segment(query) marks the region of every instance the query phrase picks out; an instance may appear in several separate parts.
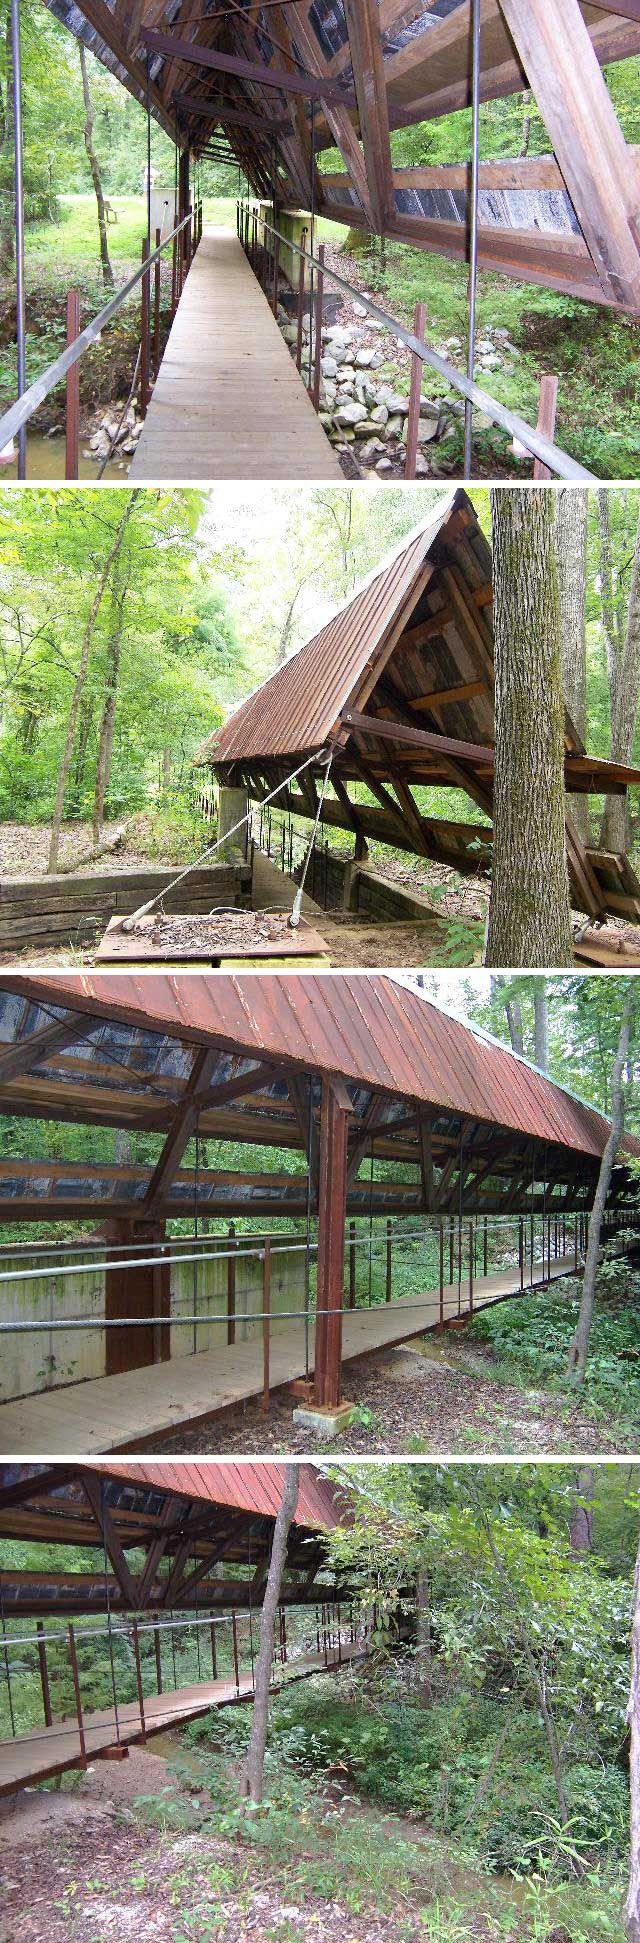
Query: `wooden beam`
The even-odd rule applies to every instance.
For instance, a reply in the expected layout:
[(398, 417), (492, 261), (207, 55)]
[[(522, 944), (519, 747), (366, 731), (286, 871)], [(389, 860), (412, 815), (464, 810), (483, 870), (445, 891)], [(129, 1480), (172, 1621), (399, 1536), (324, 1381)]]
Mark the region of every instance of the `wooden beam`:
[(546, 125), (577, 216), (602, 285), (618, 301), (640, 312), (640, 181), (615, 112), (578, 0), (522, 0), (500, 0), (501, 8)]
[(487, 683), (480, 679), (436, 691), (408, 700), (408, 706), (413, 713), (427, 713), (440, 708), (444, 705), (455, 705), (481, 694), (488, 694)]
[(316, 1324), (314, 1394), (316, 1403), (322, 1407), (336, 1406), (340, 1401), (342, 1349), (342, 1314), (344, 1271), (344, 1244), (347, 1203), (347, 1153), (351, 1103), (343, 1087), (325, 1078), (322, 1085), (317, 1280), (317, 1320)]
[(196, 1056), (190, 1076), (188, 1091), (178, 1110), (151, 1177), (141, 1212), (145, 1216), (150, 1215), (164, 1196), (179, 1167), (185, 1150), (197, 1122), (199, 1107), (194, 1098), (194, 1093), (206, 1087), (208, 1079), (215, 1069), (218, 1055), (216, 1051), (203, 1049)]
[(378, 9), (373, 0), (345, 0), (345, 9), (370, 201), (376, 229), (383, 234), (395, 211), (385, 77)]
[(0, 1086), (30, 1070), (33, 1066), (77, 1039), (83, 1028), (75, 1014), (67, 1014), (63, 1020), (50, 1023), (38, 1031), (8, 1047), (0, 1053)]
[(97, 1476), (90, 1473), (83, 1473), (82, 1482), (84, 1491), (96, 1519), (106, 1550), (125, 1601), (133, 1612), (138, 1608), (138, 1586), (129, 1569), (119, 1535), (104, 1501), (102, 1486)]
[(311, 73), (303, 73), (248, 60), (196, 42), (186, 40), (155, 29), (143, 29), (141, 36), (150, 51), (170, 55), (175, 61), (234, 75), (262, 87), (274, 88), (286, 93), (300, 95), (310, 100), (324, 101), (328, 104), (354, 108), (356, 104), (354, 95)]
[(228, 124), (251, 129), (269, 138), (281, 134), (288, 135), (292, 133), (292, 123), (286, 120), (273, 120), (253, 114), (245, 113), (225, 102), (219, 103), (213, 98), (209, 99), (175, 91), (173, 98), (176, 106), (184, 111), (207, 118), (214, 124)]
[(346, 711), (342, 717), (342, 722), (355, 732), (413, 746), (438, 756), (450, 757), (459, 762), (468, 762), (473, 765), (493, 768), (495, 761), (495, 751), (490, 747), (418, 729), (377, 716), (372, 716), (355, 711)]

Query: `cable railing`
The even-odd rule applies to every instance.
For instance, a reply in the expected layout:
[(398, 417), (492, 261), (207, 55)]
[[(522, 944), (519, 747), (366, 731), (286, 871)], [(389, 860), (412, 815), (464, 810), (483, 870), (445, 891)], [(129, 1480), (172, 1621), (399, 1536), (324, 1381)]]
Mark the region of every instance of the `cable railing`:
[(407, 425), (407, 451), (409, 468), (404, 477), (414, 477), (420, 407), (420, 386), (415, 380), (426, 363), (470, 405), (485, 413), (539, 463), (544, 478), (552, 476), (571, 481), (593, 482), (594, 475), (545, 435), (540, 426), (534, 428), (455, 367), (421, 337), (400, 322), (326, 263), (324, 245), (320, 244), (316, 254), (277, 229), (256, 206), (243, 199), (237, 199), (237, 235), (276, 315), (281, 246), (298, 256), (300, 267), (297, 295), (297, 326), (296, 363), (299, 373), (302, 369), (305, 298), (305, 265), (309, 266), (312, 285), (310, 296), (308, 393), (317, 412), (320, 408), (323, 298), (325, 278), (359, 303), (366, 314), (385, 326), (412, 354), (412, 378)]
[(100, 339), (102, 333), (137, 287), (141, 285), (140, 326), (140, 344), (135, 368), (139, 371), (139, 400), (141, 415), (145, 415), (150, 397), (152, 371), (157, 376), (160, 359), (160, 266), (163, 253), (172, 245), (172, 269), (171, 318), (175, 315), (186, 275), (202, 234), (202, 201), (196, 203), (163, 239), (156, 229), (156, 247), (150, 251), (148, 236), (142, 239), (142, 264), (83, 329), (78, 331), (79, 313), (78, 292), (69, 291), (67, 305), (67, 346), (34, 382), (26, 388), (0, 419), (0, 450), (10, 446), (49, 395), (62, 381), (66, 380), (65, 428), (66, 432), (65, 478), (72, 481), (78, 478), (79, 444), (79, 410), (78, 365), (85, 352)]

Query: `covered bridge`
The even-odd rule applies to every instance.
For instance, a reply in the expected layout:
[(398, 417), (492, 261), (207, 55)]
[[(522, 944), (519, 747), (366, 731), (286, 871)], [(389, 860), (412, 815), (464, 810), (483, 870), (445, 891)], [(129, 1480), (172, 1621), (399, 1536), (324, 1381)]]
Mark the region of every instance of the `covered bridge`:
[[(498, 1043), (448, 1015), (399, 979), (380, 974), (154, 975), (7, 976), (0, 984), (0, 1109), (5, 1130), (0, 1168), (0, 1209), (5, 1259), (0, 1265), (0, 1317), (7, 1399), (0, 1407), (0, 1451), (17, 1454), (156, 1448), (175, 1430), (259, 1396), (267, 1409), (271, 1389), (312, 1380), (316, 1406), (332, 1410), (340, 1400), (343, 1362), (552, 1279), (578, 1263), (609, 1125), (599, 1113)], [(360, 1237), (381, 1215), (386, 1221), (386, 1284), (380, 1301), (356, 1302), (351, 1267)], [(393, 1289), (393, 1250), (407, 1232), (418, 1240), (415, 1292), (398, 1298)], [(145, 1158), (101, 1158), (91, 1129), (126, 1133)], [(627, 1136), (613, 1177), (611, 1219), (631, 1188), (624, 1156), (640, 1154), (640, 1142)], [(213, 1217), (285, 1223), (226, 1239), (207, 1232)], [(41, 1258), (12, 1244), (11, 1227), (44, 1224)], [(216, 1308), (205, 1273), (213, 1249), (228, 1271), (222, 1306)], [(239, 1277), (245, 1252), (254, 1266), (253, 1300), (241, 1311)], [(93, 1234), (55, 1246), (56, 1224), (92, 1224)], [(297, 1266), (297, 1281), (284, 1277), (280, 1302), (275, 1298), (281, 1253)], [(23, 1359), (30, 1339), (37, 1347), (29, 1384)], [(181, 1236), (167, 1240), (167, 1222), (181, 1219)], [(82, 1361), (88, 1342), (103, 1361)], [(237, 1159), (259, 1148), (253, 1168)], [(85, 1159), (76, 1134), (85, 1128)]]
[[(221, 783), (242, 793), (233, 804), (234, 819), (248, 799), (259, 802), (310, 755), (316, 759), (277, 799), (295, 815), (315, 821), (324, 778), (330, 774), (321, 814), (326, 827), (353, 831), (355, 863), (364, 860), (367, 839), (376, 839), (470, 874), (489, 872), (491, 862), (495, 734), (492, 554), (471, 501), (463, 488), (444, 493), (438, 506), (357, 589), (322, 628), (266, 680), (203, 745), (197, 760), (211, 765)], [(612, 914), (640, 920), (640, 884), (628, 858), (583, 845), (569, 809), (566, 818), (567, 852), (573, 907), (596, 920)], [(589, 757), (567, 712), (565, 719), (565, 785), (570, 794), (620, 793), (640, 784), (640, 769)], [(470, 823), (425, 816), (416, 805), (415, 790), (422, 785), (464, 791), (482, 817)]]
[[(125, 1756), (129, 1746), (220, 1706), (252, 1698), (260, 1612), (267, 1578), (274, 1527), (285, 1483), (285, 1463), (188, 1463), (76, 1462), (68, 1464), (0, 1463), (0, 1601), (4, 1649), (0, 1685), (0, 1795), (98, 1759)], [(298, 1504), (290, 1532), (279, 1608), (274, 1685), (346, 1662), (365, 1649), (365, 1635), (360, 1624), (357, 1640), (348, 1590), (327, 1567), (326, 1537), (349, 1512), (348, 1501), (313, 1465), (301, 1465)], [(43, 1723), (18, 1732), (24, 1675), (40, 1674)], [(103, 1683), (107, 1661), (109, 1704), (98, 1709), (92, 1696)], [(28, 1547), (29, 1567), (16, 1562), (16, 1546)], [(60, 1546), (77, 1555), (60, 1568)]]

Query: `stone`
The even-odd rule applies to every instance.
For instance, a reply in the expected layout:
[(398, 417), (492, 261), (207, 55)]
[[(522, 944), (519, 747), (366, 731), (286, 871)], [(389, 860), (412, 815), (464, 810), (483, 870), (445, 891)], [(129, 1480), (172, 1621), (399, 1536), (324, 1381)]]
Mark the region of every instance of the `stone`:
[(491, 355), (495, 349), (492, 340), (476, 338), (476, 353), (480, 356)]
[(440, 409), (440, 405), (438, 401), (421, 396), (420, 403), (420, 414), (430, 418), (438, 415)]
[(490, 415), (482, 411), (474, 411), (473, 418), (473, 425), (475, 430), (488, 430), (492, 428), (494, 422)]
[(283, 335), (285, 340), (289, 345), (294, 346), (297, 341), (297, 325), (287, 324), (283, 330)]
[(130, 437), (128, 437), (121, 447), (121, 451), (129, 456), (134, 453), (136, 449), (136, 440)]
[(352, 342), (354, 337), (354, 332), (352, 328), (347, 326), (333, 325), (328, 328), (327, 339), (331, 344), (333, 350), (334, 344), (340, 343), (346, 346)]
[(333, 419), (331, 413), (325, 410), (321, 409), (318, 414), (319, 420), (324, 429), (328, 431), (330, 430), (333, 424)]
[(401, 436), (403, 429), (403, 423), (400, 417), (394, 416), (389, 418), (387, 425), (387, 434), (389, 438), (396, 438)]
[(440, 419), (431, 419), (429, 420), (421, 420), (419, 425), (418, 438), (420, 443), (427, 443), (438, 437)]
[(502, 368), (502, 359), (495, 353), (489, 356), (485, 356), (483, 360), (482, 367), (486, 372), (493, 372)]
[(354, 300), (353, 307), (355, 314), (360, 317), (366, 317), (367, 313), (366, 306), (357, 300)]
[(356, 375), (355, 367), (352, 363), (348, 362), (342, 365), (341, 370), (341, 376), (343, 380), (354, 382)]
[(392, 470), (392, 462), (386, 455), (377, 460), (375, 470), (379, 473), (385, 473)]
[(358, 439), (375, 435), (376, 428), (368, 417), (355, 426), (355, 436)]
[(355, 1406), (344, 1402), (332, 1408), (308, 1405), (298, 1406), (293, 1412), (293, 1424), (297, 1427), (307, 1430), (321, 1442), (331, 1442), (342, 1432), (349, 1428), (354, 1419), (356, 1412)]
[(379, 395), (382, 401), (387, 404), (391, 414), (396, 415), (400, 414), (407, 415), (409, 408), (409, 401), (407, 396), (395, 392), (391, 387), (386, 387), (381, 390)]
[(508, 329), (497, 327), (493, 329), (493, 335), (495, 341), (502, 342), (508, 342), (509, 336)]
[(462, 340), (459, 338), (454, 336), (445, 341), (445, 348), (451, 350), (462, 350)]
[(418, 454), (415, 463), (415, 470), (416, 476), (424, 476), (429, 474), (429, 467), (426, 460), (422, 455)]
[(376, 356), (375, 349), (363, 347), (357, 351), (355, 361), (357, 367), (364, 368), (369, 368)]
[(378, 454), (384, 453), (384, 443), (378, 438), (374, 437), (369, 439), (361, 446), (359, 456), (365, 461), (370, 461), (376, 458)]
[(387, 405), (383, 403), (378, 405), (371, 411), (371, 416), (374, 423), (386, 426), (389, 418), (389, 411)]
[(321, 370), (324, 376), (330, 378), (337, 377), (338, 367), (335, 357), (326, 355), (321, 358)]

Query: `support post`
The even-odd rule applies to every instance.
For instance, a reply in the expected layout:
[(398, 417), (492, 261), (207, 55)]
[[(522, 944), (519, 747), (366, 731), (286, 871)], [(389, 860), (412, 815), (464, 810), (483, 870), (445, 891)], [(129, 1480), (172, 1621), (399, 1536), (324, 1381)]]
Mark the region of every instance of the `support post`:
[(439, 1226), (439, 1319), (440, 1329), (444, 1326), (445, 1315), (444, 1314), (444, 1227), (442, 1219), (440, 1219)]
[(274, 317), (277, 317), (279, 279), (279, 256), (280, 244), (279, 235), (276, 233), (273, 238), (273, 277), (272, 300), (272, 308)]
[(315, 347), (313, 374), (312, 401), (315, 411), (319, 413), (320, 403), (320, 390), (322, 343), (322, 323), (323, 305), (325, 244), (319, 244), (317, 253), (320, 266), (317, 271), (314, 298), (314, 317), (313, 328)]
[(215, 1630), (215, 1623), (212, 1617), (210, 1623), (210, 1635), (212, 1668), (212, 1677), (214, 1681), (217, 1679), (217, 1656)]
[(320, 1407), (335, 1407), (340, 1401), (342, 1344), (342, 1318), (348, 1134), (351, 1104), (345, 1089), (336, 1082), (325, 1079), (322, 1086), (319, 1158), (317, 1308), (314, 1397)]
[(157, 1626), (154, 1632), (154, 1645), (156, 1669), (156, 1682), (158, 1695), (161, 1696), (163, 1691), (162, 1676), (161, 1653), (161, 1643), (160, 1634)]
[(387, 1304), (390, 1304), (392, 1299), (392, 1256), (391, 1223), (390, 1219), (387, 1219), (386, 1226), (386, 1276), (385, 1299)]
[[(79, 438), (79, 379), (80, 365), (77, 361), (66, 374), (65, 452), (65, 480), (78, 480)], [(73, 343), (79, 334), (80, 327), (79, 306), (79, 296), (77, 290), (70, 290), (67, 296), (66, 319), (66, 342), (68, 347)]]
[[(153, 347), (153, 364), (154, 374), (157, 378), (160, 362), (160, 305), (161, 283), (161, 258), (157, 256), (154, 266), (154, 314)], [(158, 250), (161, 240), (161, 228), (157, 226), (155, 232), (155, 245)]]
[(230, 1346), (235, 1343), (236, 1335), (236, 1263), (234, 1258), (236, 1247), (236, 1231), (234, 1222), (230, 1222), (228, 1232), (228, 1247), (230, 1252), (227, 1263), (227, 1342)]
[(487, 1219), (485, 1215), (483, 1223), (483, 1273), (485, 1280), (488, 1275), (488, 1228)]
[(81, 1764), (85, 1769), (87, 1765), (86, 1743), (84, 1729), (82, 1705), (77, 1656), (73, 1623), (69, 1621), (68, 1630), (69, 1652), (71, 1665), (80, 1748)]
[(350, 1238), (349, 1245), (349, 1310), (355, 1309), (356, 1303), (356, 1223), (352, 1220), (349, 1225)]
[(137, 1622), (134, 1618), (132, 1625), (132, 1630), (138, 1700), (140, 1719), (142, 1744), (146, 1744), (146, 1726), (144, 1710), (144, 1701)]
[(141, 1318), (147, 1325), (129, 1328), (123, 1319), (121, 1328), (108, 1327), (105, 1333), (105, 1375), (115, 1375), (134, 1368), (141, 1368), (170, 1358), (170, 1269), (160, 1260), (152, 1267), (123, 1268), (116, 1253), (115, 1258), (109, 1256), (109, 1242), (126, 1251), (139, 1242), (148, 1243), (148, 1253), (165, 1237), (165, 1223), (113, 1219), (106, 1227), (107, 1247), (105, 1285), (105, 1319), (111, 1324), (121, 1318)]
[(38, 1620), (37, 1624), (38, 1642), (38, 1653), (43, 1701), (43, 1709), (46, 1727), (51, 1727), (53, 1719), (51, 1707), (46, 1650), (46, 1643), (43, 1622)]
[[(406, 442), (405, 479), (414, 479), (416, 475), (416, 467), (423, 368), (423, 361), (416, 351), (412, 355)], [(426, 324), (426, 305), (419, 301), (415, 303), (413, 329), (415, 336), (423, 340)]]
[[(20, 0), (10, 0), (11, 77), (14, 141), (14, 204), (15, 226), (17, 378), (18, 399), (22, 396), (26, 388), (26, 324), (24, 242), (23, 134), (22, 113), (22, 74), (20, 18)], [(18, 480), (26, 480), (26, 424), (18, 431)]]
[(263, 1414), (269, 1411), (270, 1390), (270, 1321), (271, 1299), (271, 1266), (270, 1239), (267, 1235), (264, 1245), (263, 1266), (263, 1382), (262, 1405)]
[[(296, 364), (298, 372), (301, 371), (303, 348), (303, 327), (305, 284), (305, 256), (301, 255), (299, 261), (298, 284), (297, 317)], [(301, 245), (303, 252), (306, 247), (306, 230), (304, 228), (301, 239)]]
[(238, 1644), (237, 1631), (237, 1619), (235, 1609), (232, 1613), (232, 1643), (234, 1674), (236, 1694), (239, 1694), (240, 1687), (239, 1674)]
[(473, 1220), (469, 1224), (469, 1313), (473, 1317), (474, 1301), (475, 1235)]
[[(222, 861), (233, 862), (240, 853), (246, 862), (248, 848), (248, 821), (239, 829), (235, 828), (247, 814), (249, 807), (249, 798), (246, 788), (220, 785), (218, 803), (218, 838), (220, 843), (219, 856)], [(235, 831), (234, 835), (228, 834)]]
[[(150, 351), (150, 273), (147, 267), (141, 281), (141, 353), (140, 376), (140, 409), (142, 417), (146, 417), (150, 394), (150, 371), (149, 367)], [(149, 238), (145, 237), (142, 242), (142, 258), (143, 264), (148, 262), (149, 252)]]

